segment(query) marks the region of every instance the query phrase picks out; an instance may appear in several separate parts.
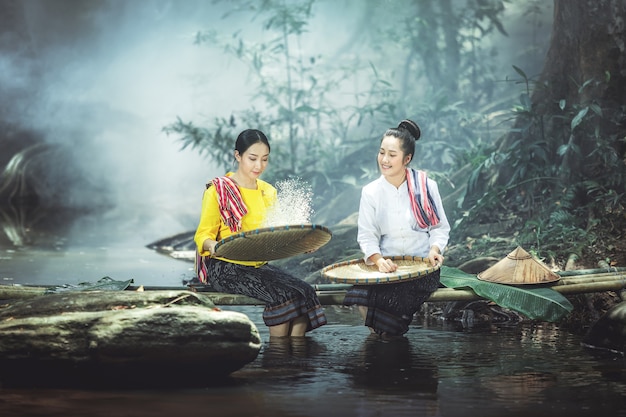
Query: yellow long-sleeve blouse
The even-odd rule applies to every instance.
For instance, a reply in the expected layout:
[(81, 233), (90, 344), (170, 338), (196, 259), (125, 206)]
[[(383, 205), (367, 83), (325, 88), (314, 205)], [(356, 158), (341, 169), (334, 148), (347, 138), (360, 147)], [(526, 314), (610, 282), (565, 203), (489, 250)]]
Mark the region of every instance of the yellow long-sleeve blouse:
[[(222, 221), (219, 210), (217, 193), (214, 186), (210, 186), (205, 190), (202, 201), (202, 207), (200, 219), (194, 238), (197, 247), (201, 256), (208, 256), (209, 252), (203, 250), (203, 244), (206, 239), (210, 239), (218, 241), (227, 237), (233, 234), (261, 228), (266, 217), (267, 209), (275, 203), (277, 195), (276, 189), (270, 184), (257, 178), (257, 189), (251, 189), (238, 187), (248, 211), (242, 218), (242, 227), (240, 232), (232, 232), (228, 226)], [(217, 257), (217, 259), (244, 265), (253, 266), (260, 266), (266, 262), (250, 261), (235, 261)], [(231, 176), (232, 172), (228, 172), (227, 176)]]

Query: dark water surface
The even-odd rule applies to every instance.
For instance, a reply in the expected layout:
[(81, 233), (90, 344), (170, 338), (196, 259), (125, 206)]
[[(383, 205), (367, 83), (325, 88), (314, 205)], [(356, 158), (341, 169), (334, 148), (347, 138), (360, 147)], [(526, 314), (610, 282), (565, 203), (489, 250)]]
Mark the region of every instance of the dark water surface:
[[(145, 246), (157, 240), (192, 228), (181, 229), (181, 226), (167, 218), (154, 219), (141, 217), (123, 212), (108, 217), (88, 216), (81, 217), (54, 230), (51, 225), (43, 232), (31, 231), (30, 245), (19, 247), (13, 246), (3, 241), (0, 232), (0, 284), (47, 285), (77, 284), (83, 282), (95, 282), (106, 276), (121, 281), (133, 279), (135, 285), (172, 286), (180, 286), (183, 280), (191, 277), (193, 265), (158, 253)], [(0, 219), (0, 226), (7, 227)]]
[(262, 325), (260, 306), (231, 307), (248, 315), (258, 326), (264, 341), (263, 349), (256, 360), (224, 380), (216, 381), (207, 375), (207, 384), (196, 388), (149, 390), (13, 389), (0, 387), (0, 416), (296, 416), (626, 416), (626, 365), (623, 357), (588, 350), (580, 346), (580, 337), (561, 331), (554, 325), (483, 326), (465, 329), (451, 323), (415, 323), (404, 340), (382, 341), (369, 335), (367, 329), (361, 326), (357, 311), (334, 306), (327, 306), (329, 324), (300, 339), (278, 339), (270, 341), (266, 327)]
[[(226, 379), (216, 380), (206, 374), (206, 385), (182, 389), (23, 389), (0, 387), (0, 417), (25, 416), (93, 417), (128, 416), (360, 416), (547, 416), (626, 416), (626, 364), (623, 356), (588, 350), (580, 345), (581, 336), (569, 333), (552, 324), (485, 325), (463, 328), (459, 324), (437, 321), (415, 322), (404, 340), (382, 341), (371, 337), (356, 311), (338, 306), (326, 306), (329, 324), (298, 340), (281, 339), (271, 340), (261, 318), (261, 306), (224, 307), (245, 313), (257, 324), (264, 343), (258, 358)], [(139, 236), (112, 244), (98, 239), (102, 230), (91, 238), (33, 250), (1, 249), (0, 276), (3, 284), (75, 284), (108, 276), (120, 280), (133, 278), (136, 284), (178, 286), (190, 273), (190, 264), (155, 253), (143, 246), (152, 240)]]

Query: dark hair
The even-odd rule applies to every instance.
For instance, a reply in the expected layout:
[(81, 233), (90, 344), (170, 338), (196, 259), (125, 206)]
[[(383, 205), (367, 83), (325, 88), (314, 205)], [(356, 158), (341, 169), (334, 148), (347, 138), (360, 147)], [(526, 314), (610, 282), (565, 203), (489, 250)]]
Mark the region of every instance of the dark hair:
[(411, 155), (411, 159), (413, 158), (415, 151), (415, 143), (421, 136), (421, 132), (419, 126), (413, 120), (405, 119), (395, 128), (390, 128), (384, 133), (383, 138), (386, 136), (393, 136), (401, 141), (401, 147), (405, 155)]
[(241, 132), (238, 136), (236, 140), (235, 146), (235, 150), (239, 152), (240, 155), (243, 155), (248, 148), (254, 144), (259, 142), (265, 144), (270, 151), (270, 145), (268, 139), (264, 133), (259, 130), (253, 129), (248, 129)]

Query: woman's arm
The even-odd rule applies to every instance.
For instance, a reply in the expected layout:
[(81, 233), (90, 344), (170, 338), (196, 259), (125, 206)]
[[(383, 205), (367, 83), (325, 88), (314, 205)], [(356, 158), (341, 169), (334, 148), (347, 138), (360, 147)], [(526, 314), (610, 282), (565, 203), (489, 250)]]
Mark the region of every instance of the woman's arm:
[(449, 238), (450, 227), (443, 205), (437, 184), (434, 180), (429, 180), (429, 190), (435, 204), (440, 221), (438, 225), (431, 228), (429, 233), (430, 235), (429, 240), (430, 248), (428, 258), (433, 266), (442, 265), (444, 260), (443, 253), (448, 242)]
[(194, 238), (196, 245), (201, 256), (209, 256), (214, 252), (217, 236), (220, 230), (221, 220), (217, 199), (217, 194), (214, 187), (209, 187), (204, 193), (202, 202), (202, 206), (200, 220)]
[(368, 187), (362, 191), (359, 209), (358, 226), (358, 232), (357, 239), (361, 249), (364, 254), (364, 259), (367, 265), (377, 265), (379, 272), (393, 272), (397, 270), (397, 265), (392, 260), (383, 258), (380, 247), (381, 235), (377, 217), (376, 206), (376, 198), (375, 194), (376, 190)]
[(376, 262), (370, 258), (378, 253), (379, 257), (381, 253), (380, 244), (380, 240), (381, 236), (377, 225), (375, 204), (374, 203), (374, 197), (368, 193), (368, 189), (364, 188), (361, 194), (358, 219), (357, 241), (364, 255), (364, 260), (370, 265)]

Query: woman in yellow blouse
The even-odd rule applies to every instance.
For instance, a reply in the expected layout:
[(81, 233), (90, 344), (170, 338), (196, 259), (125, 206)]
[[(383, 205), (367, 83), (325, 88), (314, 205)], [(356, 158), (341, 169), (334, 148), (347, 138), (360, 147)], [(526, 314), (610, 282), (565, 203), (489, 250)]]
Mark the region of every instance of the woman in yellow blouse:
[(326, 324), (326, 318), (315, 291), (311, 285), (266, 262), (236, 261), (213, 256), (216, 242), (233, 234), (262, 227), (268, 208), (276, 201), (276, 188), (259, 178), (268, 164), (270, 149), (269, 141), (263, 131), (248, 129), (240, 133), (236, 141), (234, 155), (239, 167), (236, 171), (214, 179), (208, 184), (203, 196), (201, 217), (194, 239), (200, 256), (196, 267), (200, 281), (208, 283), (217, 291), (248, 296), (266, 302), (263, 314), (264, 323), (269, 327), (270, 336), (304, 336), (306, 332)]

